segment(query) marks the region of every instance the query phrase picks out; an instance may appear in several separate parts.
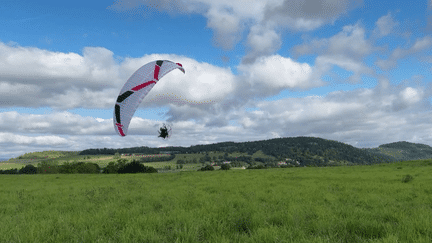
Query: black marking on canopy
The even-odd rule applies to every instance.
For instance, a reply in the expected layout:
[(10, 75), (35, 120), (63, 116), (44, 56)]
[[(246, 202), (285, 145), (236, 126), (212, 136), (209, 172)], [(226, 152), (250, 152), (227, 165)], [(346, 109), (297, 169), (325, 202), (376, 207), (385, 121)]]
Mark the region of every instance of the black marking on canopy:
[(115, 106), (115, 110), (116, 122), (120, 124), (121, 124), (120, 117), (120, 107), (117, 103)]
[(131, 91), (127, 91), (123, 93), (124, 94), (119, 95), (117, 99), (117, 103), (121, 103), (123, 101), (135, 92)]
[(158, 66), (162, 66), (163, 60), (160, 60), (156, 61), (156, 63)]

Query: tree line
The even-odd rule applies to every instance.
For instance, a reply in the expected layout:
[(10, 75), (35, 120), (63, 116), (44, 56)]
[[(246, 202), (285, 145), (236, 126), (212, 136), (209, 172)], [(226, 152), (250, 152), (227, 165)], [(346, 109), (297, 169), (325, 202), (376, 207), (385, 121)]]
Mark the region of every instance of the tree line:
[(96, 163), (86, 162), (73, 162), (71, 163), (67, 162), (61, 165), (54, 161), (42, 161), (36, 166), (29, 164), (19, 169), (16, 168), (7, 170), (0, 170), (0, 174), (98, 174), (102, 173), (107, 174), (119, 173), (117, 174), (132, 173), (157, 173), (157, 169), (149, 166), (146, 166), (139, 162), (135, 160), (128, 163), (126, 159), (120, 159), (115, 162), (110, 162), (106, 167), (102, 168)]

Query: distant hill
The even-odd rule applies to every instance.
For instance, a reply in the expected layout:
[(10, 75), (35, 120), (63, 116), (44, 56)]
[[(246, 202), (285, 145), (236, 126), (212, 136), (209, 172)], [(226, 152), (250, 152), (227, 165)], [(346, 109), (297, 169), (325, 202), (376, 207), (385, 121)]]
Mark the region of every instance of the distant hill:
[(404, 141), (399, 141), (401, 142), (397, 142), (386, 144), (381, 145), (377, 148), (365, 149), (372, 153), (389, 155), (399, 161), (415, 160), (422, 159), (428, 159), (432, 158), (432, 147), (422, 144), (412, 143)]
[[(256, 161), (266, 163), (276, 163), (280, 161), (290, 161), (298, 163), (301, 166), (321, 166), (344, 165), (385, 163), (389, 162), (424, 159), (428, 159), (432, 158), (432, 147), (422, 144), (409, 143), (404, 141), (380, 145), (378, 148), (358, 148), (336, 141), (313, 137), (292, 137), (288, 138), (279, 138), (266, 140), (243, 142), (224, 142), (205, 145), (196, 145), (188, 147), (174, 147), (152, 148), (143, 146), (139, 147), (116, 149), (105, 148), (87, 149), (80, 152), (56, 151), (47, 151), (30, 153), (17, 157), (21, 159), (42, 159), (82, 155), (113, 155), (117, 152), (121, 154), (146, 154), (169, 153), (171, 154), (202, 153), (206, 154), (212, 151), (217, 151), (225, 153), (224, 159), (232, 161), (239, 160), (239, 161), (248, 162)], [(234, 152), (240, 152), (247, 155), (233, 158), (230, 154)], [(259, 151), (266, 155), (261, 158), (255, 158), (252, 155)]]
[(61, 157), (69, 156), (78, 155), (79, 152), (69, 151), (56, 151), (50, 150), (52, 151), (35, 152), (27, 153), (18, 157), (18, 159), (51, 159)]
[(272, 156), (274, 161), (290, 159), (296, 161), (305, 166), (319, 166), (349, 164), (371, 164), (395, 161), (395, 158), (386, 154), (379, 153), (357, 148), (340, 142), (312, 137), (296, 137), (292, 138), (278, 138), (266, 140), (246, 142), (226, 142), (204, 145), (198, 145), (187, 147), (173, 147), (157, 148), (141, 147), (118, 149), (90, 149), (82, 151), (80, 155), (104, 154), (127, 153), (162, 153), (166, 152), (173, 153), (204, 153), (212, 151), (219, 151), (228, 153), (237, 152), (248, 153), (246, 154), (251, 155), (258, 151), (262, 151), (265, 155)]

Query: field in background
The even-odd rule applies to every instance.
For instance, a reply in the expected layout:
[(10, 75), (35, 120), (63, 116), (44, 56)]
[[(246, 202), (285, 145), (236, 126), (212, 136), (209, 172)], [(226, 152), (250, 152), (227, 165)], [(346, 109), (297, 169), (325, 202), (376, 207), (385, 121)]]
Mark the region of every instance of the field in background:
[(0, 175), (0, 242), (432, 242), (432, 160), (422, 160), (369, 166), (312, 167), (247, 170), (166, 173), (154, 174), (116, 174)]
[[(29, 153), (7, 161), (0, 162), (0, 170), (6, 170), (15, 168), (20, 169), (27, 164), (31, 164), (35, 166), (42, 161), (56, 161), (60, 165), (66, 162), (89, 162), (98, 164), (102, 168), (106, 167), (111, 162), (117, 162), (118, 158), (112, 155), (78, 155), (78, 152), (54, 151), (45, 151), (43, 152), (37, 152)], [(166, 168), (171, 167), (170, 171), (174, 172), (196, 170), (204, 166), (198, 161), (206, 154), (199, 154), (195, 153), (193, 154), (176, 154), (176, 157), (172, 161), (152, 162), (145, 162), (144, 165), (153, 167), (160, 170), (168, 171)], [(133, 160), (139, 160), (144, 157), (148, 157), (161, 156), (161, 157), (168, 156), (167, 154), (145, 154), (141, 155), (132, 155), (128, 156), (124, 155), (120, 159), (125, 159), (129, 162)], [(264, 154), (260, 150), (252, 155), (252, 158), (273, 158)], [(220, 152), (208, 152), (209, 156), (212, 158), (219, 158), (226, 153)], [(196, 161), (196, 163), (183, 164), (182, 170), (177, 168), (177, 160), (183, 160), (187, 162), (191, 162)], [(246, 156), (247, 153), (234, 152), (227, 155), (234, 157)], [(241, 168), (232, 168), (236, 170)]]

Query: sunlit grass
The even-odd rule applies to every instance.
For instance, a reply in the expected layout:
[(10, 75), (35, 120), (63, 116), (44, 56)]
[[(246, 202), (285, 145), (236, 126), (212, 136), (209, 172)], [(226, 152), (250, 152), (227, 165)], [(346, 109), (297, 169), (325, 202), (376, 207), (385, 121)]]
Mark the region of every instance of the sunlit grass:
[[(98, 175), (73, 174), (41, 175), (0, 175), (0, 242), (294, 242), (432, 242), (432, 167), (428, 161), (419, 161), (369, 166), (313, 168), (295, 168), (256, 170), (242, 170), (148, 174)], [(405, 183), (401, 181), (408, 174), (413, 178)]]
[(24, 166), (21, 164), (13, 163), (5, 162), (1, 162), (0, 165), (0, 170), (7, 170), (16, 168), (19, 169), (20, 169)]

